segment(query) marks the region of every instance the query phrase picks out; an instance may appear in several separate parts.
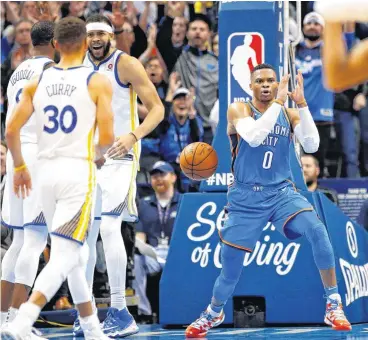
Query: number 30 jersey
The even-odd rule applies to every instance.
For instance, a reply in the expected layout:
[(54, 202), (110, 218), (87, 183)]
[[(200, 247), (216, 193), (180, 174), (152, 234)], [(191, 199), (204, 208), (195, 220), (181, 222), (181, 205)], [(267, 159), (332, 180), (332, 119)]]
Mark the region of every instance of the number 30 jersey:
[[(277, 185), (291, 178), (291, 173), (289, 159), (289, 155), (290, 143), (292, 143), (292, 134), (288, 117), (285, 108), (281, 108), (280, 112), (275, 125), (272, 131), (258, 147), (252, 147), (244, 140), (236, 134), (230, 135), (232, 154), (232, 171), (236, 181), (246, 184), (257, 184), (265, 186), (270, 186)], [(251, 102), (248, 102), (254, 119), (256, 120), (260, 118), (262, 114), (253, 106)]]
[(82, 66), (65, 69), (56, 67), (52, 67), (43, 72), (40, 78), (33, 100), (36, 120), (38, 141), (38, 158), (43, 159), (48, 159), (60, 157), (76, 158), (90, 160), (94, 160), (94, 148), (93, 139), (95, 130), (96, 114), (96, 106), (89, 94), (88, 88), (88, 84), (93, 74), (89, 68)]
[[(7, 90), (8, 106), (7, 114), (6, 119), (6, 124), (8, 123), (16, 105), (20, 100), (21, 94), (26, 83), (31, 79), (36, 76), (40, 75), (43, 71), (46, 65), (52, 63), (53, 61), (46, 57), (39, 56), (28, 59), (21, 63), (16, 69), (10, 78)], [(27, 122), (22, 128), (20, 133), (21, 143), (37, 143), (36, 126), (35, 117), (32, 115), (30, 119)]]

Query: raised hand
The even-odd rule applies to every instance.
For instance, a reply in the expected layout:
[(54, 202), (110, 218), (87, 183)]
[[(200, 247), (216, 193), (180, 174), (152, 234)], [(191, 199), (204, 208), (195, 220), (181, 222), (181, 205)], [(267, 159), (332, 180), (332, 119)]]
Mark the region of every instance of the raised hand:
[(55, 10), (59, 10), (57, 6), (53, 8), (54, 11), (51, 10), (50, 5), (48, 1), (38, 1), (40, 2), (36, 2), (37, 12), (37, 14), (35, 18), (37, 21), (54, 21), (56, 20), (58, 15), (55, 12)]
[(156, 45), (157, 27), (155, 24), (152, 24), (150, 27), (148, 36), (147, 40), (148, 46), (153, 47), (157, 46)]
[(116, 30), (121, 30), (124, 24), (125, 20), (125, 15), (123, 11), (120, 7), (121, 2), (115, 1), (112, 4), (112, 14), (110, 17), (110, 19), (113, 25)]
[(300, 70), (298, 70), (298, 73), (296, 78), (297, 80), (297, 84), (293, 92), (288, 92), (289, 97), (297, 104), (305, 102), (304, 91), (304, 80), (302, 74)]
[(172, 93), (174, 93), (181, 85), (181, 81), (179, 79), (179, 74), (176, 72), (172, 72), (169, 78), (169, 88)]
[(284, 104), (286, 100), (288, 93), (288, 83), (290, 78), (290, 74), (288, 74), (282, 77), (278, 87), (277, 96), (277, 100), (282, 101)]

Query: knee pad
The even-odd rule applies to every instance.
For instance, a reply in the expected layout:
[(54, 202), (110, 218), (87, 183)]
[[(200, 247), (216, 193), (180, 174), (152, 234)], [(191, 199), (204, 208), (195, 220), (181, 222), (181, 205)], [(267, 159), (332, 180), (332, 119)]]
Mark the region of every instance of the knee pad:
[(12, 243), (4, 256), (2, 263), (2, 271), (1, 280), (13, 283), (15, 282), (15, 269), (18, 258), (23, 245), (24, 239), (24, 231), (20, 229), (14, 229), (13, 234), (13, 239)]
[(38, 231), (28, 228), (24, 230), (24, 243), (19, 255), (15, 268), (15, 282), (21, 284), (28, 285), (26, 286), (32, 287), (36, 276), (39, 263), (39, 259), (40, 255), (45, 248), (47, 243), (47, 238), (48, 232), (46, 227), (43, 231)]
[(103, 241), (107, 237), (108, 237), (112, 235), (120, 235), (122, 239), (121, 232), (121, 228), (122, 218), (118, 217), (107, 216), (103, 216), (101, 221), (100, 230), (101, 237)]
[(80, 265), (81, 257), (81, 245), (75, 242), (56, 236), (51, 236), (51, 252), (50, 261), (42, 271), (36, 280), (34, 290), (42, 293), (46, 297), (47, 301), (50, 301), (72, 270)]

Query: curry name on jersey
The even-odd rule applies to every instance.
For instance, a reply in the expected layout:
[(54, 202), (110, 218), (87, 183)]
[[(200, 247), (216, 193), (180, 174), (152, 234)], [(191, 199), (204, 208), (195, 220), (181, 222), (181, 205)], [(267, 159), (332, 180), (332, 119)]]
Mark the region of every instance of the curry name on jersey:
[(96, 121), (96, 106), (91, 97), (88, 88), (89, 82), (94, 72), (85, 66), (73, 67), (66, 69), (59, 68), (54, 66), (44, 71), (40, 78), (33, 100), (37, 127), (38, 143), (38, 158), (43, 158), (68, 157), (85, 159), (90, 161), (94, 160), (94, 145), (93, 141)]

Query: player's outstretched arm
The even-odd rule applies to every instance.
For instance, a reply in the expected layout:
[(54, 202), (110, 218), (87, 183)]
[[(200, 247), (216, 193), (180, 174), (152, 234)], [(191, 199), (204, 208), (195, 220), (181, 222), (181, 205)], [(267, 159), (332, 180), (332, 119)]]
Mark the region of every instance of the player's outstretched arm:
[(14, 164), (14, 191), (19, 198), (20, 194), (24, 198), (29, 195), (29, 191), (32, 187), (31, 179), (24, 160), (21, 149), (20, 132), (22, 127), (24, 126), (31, 116), (34, 110), (33, 103), (33, 97), (38, 85), (39, 76), (28, 82), (24, 88), (20, 97), (20, 102), (17, 104), (7, 125), (5, 135), (8, 147), (12, 156)]
[(272, 130), (277, 120), (281, 108), (284, 104), (286, 100), (288, 92), (288, 82), (290, 75), (284, 76), (280, 82), (278, 90), (277, 98), (263, 114), (259, 119), (255, 120), (250, 116), (250, 110), (248, 105), (243, 103), (234, 103), (230, 105), (227, 115), (229, 124), (235, 127), (238, 134), (252, 147), (258, 147), (265, 139)]
[(297, 138), (301, 144), (305, 152), (312, 153), (316, 152), (318, 150), (320, 142), (320, 138), (317, 127), (311, 114), (304, 96), (304, 80), (301, 72), (299, 69), (297, 76), (297, 84), (294, 91), (288, 93), (289, 97), (297, 104), (299, 110), (291, 109), (287, 110), (289, 118), (295, 134)]
[(342, 25), (341, 23), (336, 23), (326, 22), (324, 30), (323, 64), (327, 85), (331, 90), (340, 91), (361, 83), (368, 79), (368, 69), (366, 66), (368, 58), (368, 40), (365, 40), (359, 43), (348, 53), (346, 45), (343, 38)]
[(133, 131), (138, 140), (144, 137), (154, 130), (164, 117), (164, 107), (157, 93), (156, 89), (150, 80), (142, 64), (135, 58), (127, 55), (123, 55), (120, 60), (119, 65), (119, 75), (123, 76), (124, 82), (130, 83), (140, 99), (148, 111), (148, 113), (142, 124)]
[(114, 129), (113, 131), (114, 118), (111, 104), (112, 100), (113, 91), (111, 83), (108, 78), (104, 75), (95, 72), (91, 78), (88, 86), (90, 94), (92, 99), (96, 105), (96, 119), (97, 127), (99, 131), (99, 141), (98, 145), (102, 154), (113, 144), (114, 140)]

